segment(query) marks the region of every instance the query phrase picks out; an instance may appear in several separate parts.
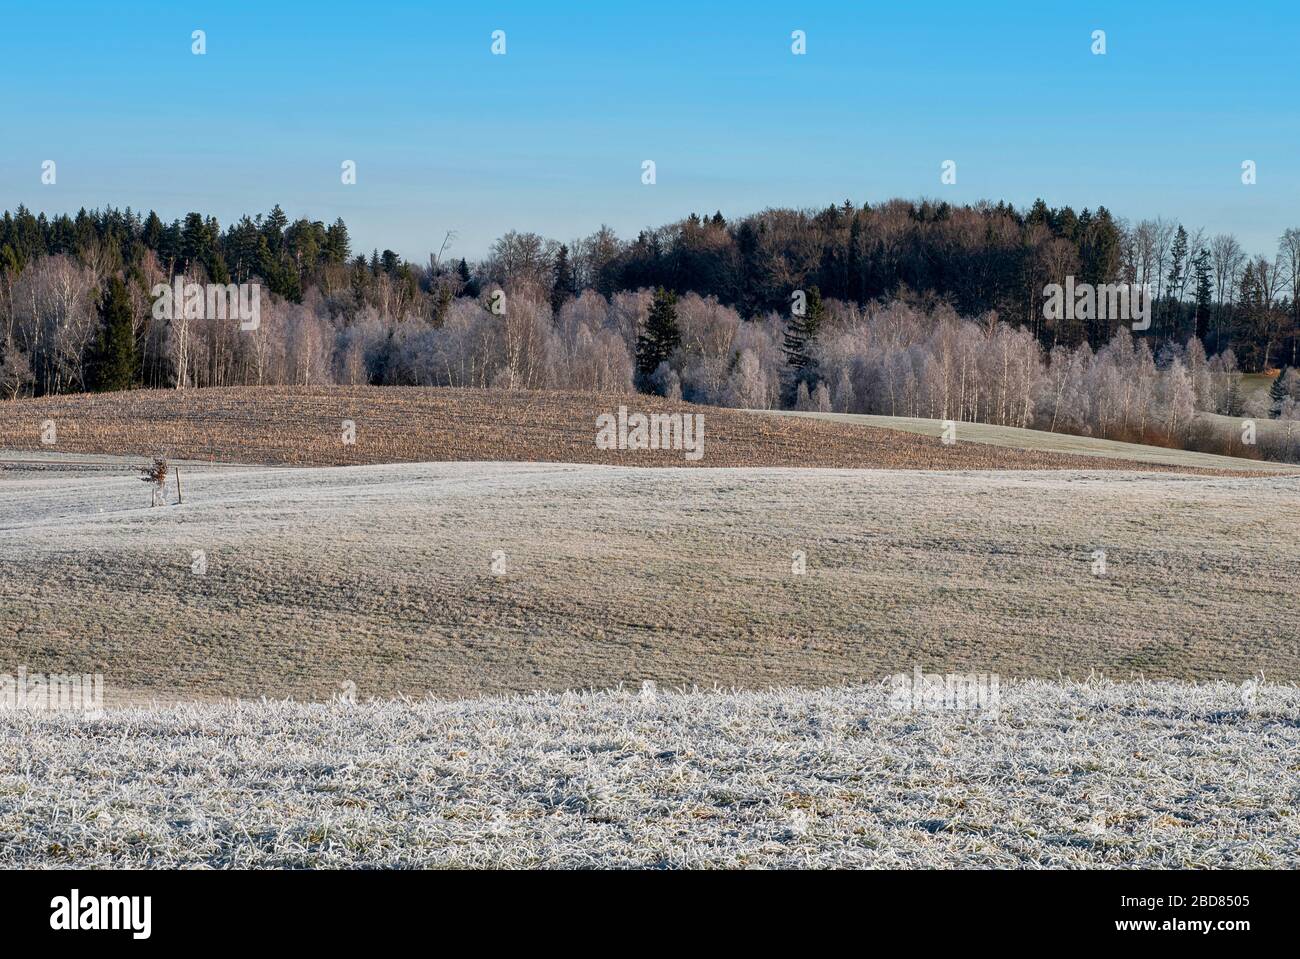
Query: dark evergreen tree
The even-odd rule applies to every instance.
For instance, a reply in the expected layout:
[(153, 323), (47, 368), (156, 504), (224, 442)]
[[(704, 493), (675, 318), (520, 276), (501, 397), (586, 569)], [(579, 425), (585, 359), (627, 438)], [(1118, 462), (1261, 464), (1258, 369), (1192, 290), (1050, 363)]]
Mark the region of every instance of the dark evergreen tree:
[(134, 381), (136, 369), (136, 353), (132, 317), (132, 306), (125, 283), (115, 275), (110, 280), (101, 298), (99, 333), (90, 367), (91, 388), (101, 392), (130, 389)]
[(1196, 312), (1195, 323), (1195, 335), (1204, 345), (1208, 336), (1213, 290), (1211, 254), (1207, 248), (1200, 248), (1192, 262), (1194, 275)]
[(1253, 264), (1247, 261), (1239, 282), (1238, 300), (1235, 312), (1235, 344), (1234, 349), (1244, 369), (1252, 371), (1262, 371), (1262, 353), (1253, 337), (1262, 309), (1262, 297)]
[(473, 280), (471, 272), (465, 259), (462, 258), (456, 268), (457, 273), (460, 283), (460, 295), (476, 299), (479, 295), (480, 291), (477, 283)]
[(676, 296), (660, 286), (655, 293), (644, 331), (638, 338), (636, 348), (637, 371), (643, 380), (653, 375), (661, 363), (667, 361), (680, 344), (680, 331), (677, 323)]
[[(1180, 224), (1177, 229), (1170, 251), (1171, 265), (1167, 278), (1169, 307), (1167, 314), (1174, 313), (1177, 308), (1176, 292), (1184, 288), (1184, 265), (1188, 252), (1188, 238), (1185, 228)], [(1175, 323), (1177, 318), (1175, 314)]]
[(366, 292), (370, 286), (371, 276), (364, 255), (358, 254), (353, 260), (351, 266), (351, 288), (357, 304), (361, 305), (364, 301)]
[(554, 268), (554, 280), (551, 295), (551, 305), (554, 320), (558, 320), (560, 309), (563, 303), (574, 296), (574, 277), (572, 267), (569, 260), (569, 253), (567, 245), (562, 244), (557, 253)]
[(182, 232), (179, 220), (175, 220), (164, 229), (158, 252), (161, 260), (167, 272), (176, 272), (182, 246), (181, 239)]
[(259, 239), (258, 262), (258, 273), (266, 283), (271, 292), (294, 302), (302, 302), (302, 292), (300, 276), (290, 263), (284, 261), (273, 253), (264, 233)]
[(1275, 419), (1279, 417), (1284, 400), (1288, 398), (1286, 383), (1288, 370), (1284, 367), (1274, 379), (1269, 389), (1270, 405), (1270, 417)]
[(334, 223), (326, 231), (325, 255), (331, 263), (346, 263), (350, 255), (350, 241), (347, 228), (342, 218), (337, 218)]
[(262, 233), (272, 253), (278, 256), (281, 251), (283, 243), (283, 234), (288, 222), (287, 216), (277, 203), (262, 224)]
[(759, 239), (757, 231), (748, 218), (742, 222), (735, 235), (735, 242), (739, 259), (739, 282), (740, 298), (738, 304), (743, 314), (751, 315), (758, 310), (761, 300), (761, 294), (758, 289), (759, 263)]
[(195, 264), (202, 264), (206, 267), (211, 261), (213, 237), (208, 234), (207, 225), (202, 215), (196, 212), (192, 212), (186, 215), (181, 231), (181, 255), (184, 261), (184, 268), (188, 268)]
[(792, 311), (787, 321), (783, 347), (787, 362), (794, 374), (791, 386), (796, 386), (798, 382), (808, 383), (816, 377), (817, 361), (810, 351), (819, 333), (825, 310), (818, 287), (813, 286), (806, 293), (806, 300), (802, 317)]
[(144, 225), (141, 239), (145, 246), (157, 253), (160, 246), (164, 227), (160, 219), (155, 212), (151, 211)]
[(230, 267), (236, 281), (247, 282), (250, 276), (258, 270), (260, 265), (259, 257), (262, 241), (258, 226), (246, 215), (228, 229), (223, 243), (225, 261)]
[(220, 252), (214, 251), (211, 256), (208, 266), (208, 275), (211, 282), (219, 284), (226, 284), (231, 282), (231, 278), (230, 273), (223, 256)]
[(1067, 205), (1057, 210), (1053, 210), (1052, 223), (1053, 232), (1073, 243), (1078, 243), (1079, 219), (1071, 207)]
[(1088, 216), (1087, 225), (1082, 234), (1080, 249), (1080, 257), (1082, 280), (1097, 286), (1108, 283), (1118, 274), (1121, 251), (1121, 235), (1108, 210), (1100, 206), (1094, 215)]

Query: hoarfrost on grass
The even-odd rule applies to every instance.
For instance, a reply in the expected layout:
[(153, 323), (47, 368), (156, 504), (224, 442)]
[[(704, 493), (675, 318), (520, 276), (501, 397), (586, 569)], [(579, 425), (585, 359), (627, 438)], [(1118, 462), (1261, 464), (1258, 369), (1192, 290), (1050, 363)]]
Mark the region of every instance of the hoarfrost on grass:
[(231, 703), (109, 710), (101, 718), (0, 712), (0, 865), (31, 867), (739, 867), (1287, 867), (1300, 860), (1300, 688), (1263, 684), (1248, 698), (1236, 684), (1030, 682), (1003, 685), (1000, 712), (892, 712), (886, 685), (807, 691), (640, 693), (639, 689), (446, 702)]

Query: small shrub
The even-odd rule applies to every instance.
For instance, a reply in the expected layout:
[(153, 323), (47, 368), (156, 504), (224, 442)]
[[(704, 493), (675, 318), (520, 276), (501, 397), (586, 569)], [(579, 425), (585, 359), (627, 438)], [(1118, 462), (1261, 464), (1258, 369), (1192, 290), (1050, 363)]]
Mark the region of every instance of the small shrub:
[(165, 484), (168, 476), (169, 468), (166, 458), (161, 456), (155, 456), (151, 464), (140, 468), (142, 481), (153, 484), (151, 491), (151, 507), (158, 505), (158, 501), (161, 497), (165, 504)]

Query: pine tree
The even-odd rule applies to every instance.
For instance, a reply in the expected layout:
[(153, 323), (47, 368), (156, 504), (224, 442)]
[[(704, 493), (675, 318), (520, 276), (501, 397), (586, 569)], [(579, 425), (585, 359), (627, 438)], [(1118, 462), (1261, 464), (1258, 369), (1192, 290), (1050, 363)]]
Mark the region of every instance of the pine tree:
[(1121, 235), (1108, 210), (1104, 206), (1098, 208), (1095, 215), (1089, 217), (1086, 229), (1083, 233), (1080, 246), (1081, 274), (1084, 281), (1097, 285), (1108, 283), (1119, 270), (1121, 243)]
[(471, 272), (465, 259), (463, 257), (456, 268), (457, 276), (460, 282), (460, 290), (459, 295), (476, 299), (479, 295), (480, 290), (477, 283), (473, 280)]
[(680, 333), (677, 323), (676, 296), (660, 286), (655, 293), (644, 331), (638, 338), (636, 348), (637, 370), (641, 377), (646, 378), (652, 376), (662, 362), (667, 361), (680, 343)]
[(181, 257), (181, 226), (179, 220), (175, 220), (163, 230), (158, 251), (159, 257), (165, 263), (168, 274), (176, 270), (176, 261)]
[(1212, 303), (1212, 266), (1210, 251), (1203, 247), (1198, 252), (1192, 262), (1195, 280), (1195, 300), (1196, 304), (1195, 335), (1203, 344), (1208, 336), (1209, 319)]
[(112, 391), (129, 389), (132, 385), (136, 368), (135, 343), (132, 319), (132, 307), (125, 283), (115, 275), (110, 281), (100, 306), (100, 329), (91, 365), (92, 386), (97, 391)]
[(211, 261), (208, 265), (208, 270), (209, 280), (214, 283), (221, 284), (226, 284), (230, 282), (230, 274), (223, 256), (220, 252), (214, 252)]
[(259, 239), (258, 258), (258, 273), (266, 282), (270, 291), (284, 298), (301, 303), (302, 295), (299, 275), (290, 264), (283, 262), (273, 253), (264, 236)]
[(278, 203), (266, 218), (262, 227), (264, 235), (272, 252), (278, 256), (282, 248), (284, 230), (288, 223), (287, 216)]
[(802, 317), (792, 313), (787, 322), (783, 346), (788, 365), (795, 371), (796, 380), (807, 381), (817, 368), (817, 362), (810, 351), (818, 335), (824, 315), (824, 308), (818, 287), (814, 286), (808, 289)]
[(370, 284), (370, 276), (364, 254), (358, 254), (353, 260), (351, 266), (351, 289), (357, 304), (362, 305), (365, 300), (365, 296)]
[(1252, 337), (1257, 324), (1260, 311), (1260, 295), (1253, 264), (1248, 261), (1243, 271), (1239, 284), (1239, 290), (1234, 327), (1234, 349), (1242, 363), (1244, 370), (1262, 370), (1262, 364), (1258, 362), (1258, 348)]
[[(1184, 262), (1188, 252), (1188, 239), (1187, 234), (1183, 226), (1179, 224), (1174, 238), (1170, 252), (1171, 263), (1170, 270), (1166, 278), (1169, 292), (1168, 297), (1171, 309), (1176, 309), (1176, 305), (1184, 287)], [(1175, 313), (1175, 323), (1177, 318)]]
[(350, 257), (350, 239), (346, 225), (341, 218), (336, 218), (335, 222), (326, 230), (326, 255), (331, 262), (338, 263), (345, 263)]
[(155, 212), (151, 211), (144, 225), (141, 238), (146, 247), (157, 252), (161, 243), (164, 228), (162, 222)]
[(557, 254), (554, 269), (554, 279), (551, 297), (553, 319), (557, 319), (562, 305), (573, 296), (574, 288), (574, 278), (569, 256), (567, 245), (561, 245)]
[(1288, 395), (1286, 385), (1288, 370), (1284, 367), (1272, 382), (1269, 392), (1270, 402), (1270, 417), (1275, 419), (1280, 416), (1282, 405)]

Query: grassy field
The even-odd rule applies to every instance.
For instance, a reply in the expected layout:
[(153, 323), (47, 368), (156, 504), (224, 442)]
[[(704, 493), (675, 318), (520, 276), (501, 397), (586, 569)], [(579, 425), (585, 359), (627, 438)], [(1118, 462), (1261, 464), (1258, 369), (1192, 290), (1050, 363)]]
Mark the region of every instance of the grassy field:
[[(233, 463), (300, 465), (346, 465), (400, 462), (487, 461), (585, 463), (641, 466), (764, 467), (769, 466), (898, 469), (1012, 469), (1129, 468), (1130, 462), (970, 444), (946, 446), (927, 437), (839, 423), (753, 415), (745, 411), (671, 403), (651, 396), (373, 387), (322, 387), (318, 388), (238, 388), (177, 391), (157, 390), (51, 397), (0, 403), (0, 449), (81, 454), (126, 454)], [(620, 405), (641, 413), (686, 412), (703, 416), (705, 431), (704, 456), (692, 462), (679, 451), (597, 449), (595, 417), (617, 411)], [(343, 442), (345, 420), (355, 424), (355, 443)], [(42, 443), (44, 425), (54, 423), (54, 444)]]
[[(956, 425), (957, 444), (970, 443), (1031, 451), (1065, 454), (1148, 465), (1197, 469), (1267, 472), (1300, 475), (1300, 465), (1280, 463), (1166, 448), (1051, 432), (985, 424), (961, 422)], [(769, 415), (854, 425), (871, 429), (887, 429), (934, 438), (942, 436), (942, 420), (876, 415), (778, 411)], [(1223, 429), (1240, 429), (1240, 419), (1201, 413), (1197, 415)], [(1260, 419), (1256, 424), (1261, 436), (1285, 429), (1284, 424)], [(1299, 435), (1300, 424), (1295, 424)]]
[[(1262, 441), (1271, 441), (1270, 446), (1279, 452), (1277, 458), (1292, 462), (1300, 462), (1300, 421), (1260, 418), (1252, 418), (1256, 430), (1257, 444)], [(1197, 423), (1206, 425), (1234, 444), (1238, 448), (1242, 448), (1242, 425), (1246, 418), (1240, 416), (1232, 417), (1220, 414), (1197, 412)]]
[[(0, 648), (11, 662), (50, 672), (104, 672), (111, 693), (142, 698), (327, 697), (350, 680), (364, 696), (464, 696), (610, 686), (621, 682), (754, 687), (862, 683), (916, 664), (941, 671), (985, 671), (1010, 677), (1105, 674), (1185, 679), (1300, 678), (1299, 477), (1203, 477), (1107, 471), (934, 472), (759, 469), (660, 470), (573, 465), (452, 463), (339, 468), (185, 470), (186, 504), (150, 509), (148, 488), (120, 466), (8, 469), (0, 481)], [(1105, 575), (1094, 574), (1097, 550), (1105, 550)], [(793, 572), (796, 550), (805, 554), (806, 573)]]
[(1241, 375), (1240, 389), (1243, 400), (1259, 393), (1267, 392), (1278, 374), (1274, 373), (1245, 373)]
[(885, 687), (738, 694), (606, 692), (444, 703), (194, 705), (107, 713), (102, 719), (0, 713), (0, 867), (834, 867), (1235, 868), (1294, 867), (1300, 840), (1300, 768), (1295, 759), (1300, 693), (1294, 686), (1034, 683), (1002, 686), (998, 713), (895, 712)]
[[(956, 447), (944, 447), (924, 424), (835, 422), (704, 408), (706, 457), (595, 450), (594, 414), (635, 402), (646, 412), (674, 408), (642, 397), (323, 389), (139, 393), (0, 403), (0, 533), (0, 672), (103, 673), (108, 710), (100, 717), (0, 711), (0, 866), (230, 867), (508, 866), (1255, 867), (1294, 864), (1300, 833), (1296, 732), (1300, 727), (1300, 476), (1265, 465), (961, 424)], [(882, 677), (914, 670), (998, 675), (1003, 696), (997, 713), (891, 710)], [(134, 470), (157, 451), (181, 465), (186, 502), (154, 508)], [(356, 419), (357, 445), (335, 443), (346, 418)], [(58, 443), (39, 443), (43, 420), (57, 421)]]

